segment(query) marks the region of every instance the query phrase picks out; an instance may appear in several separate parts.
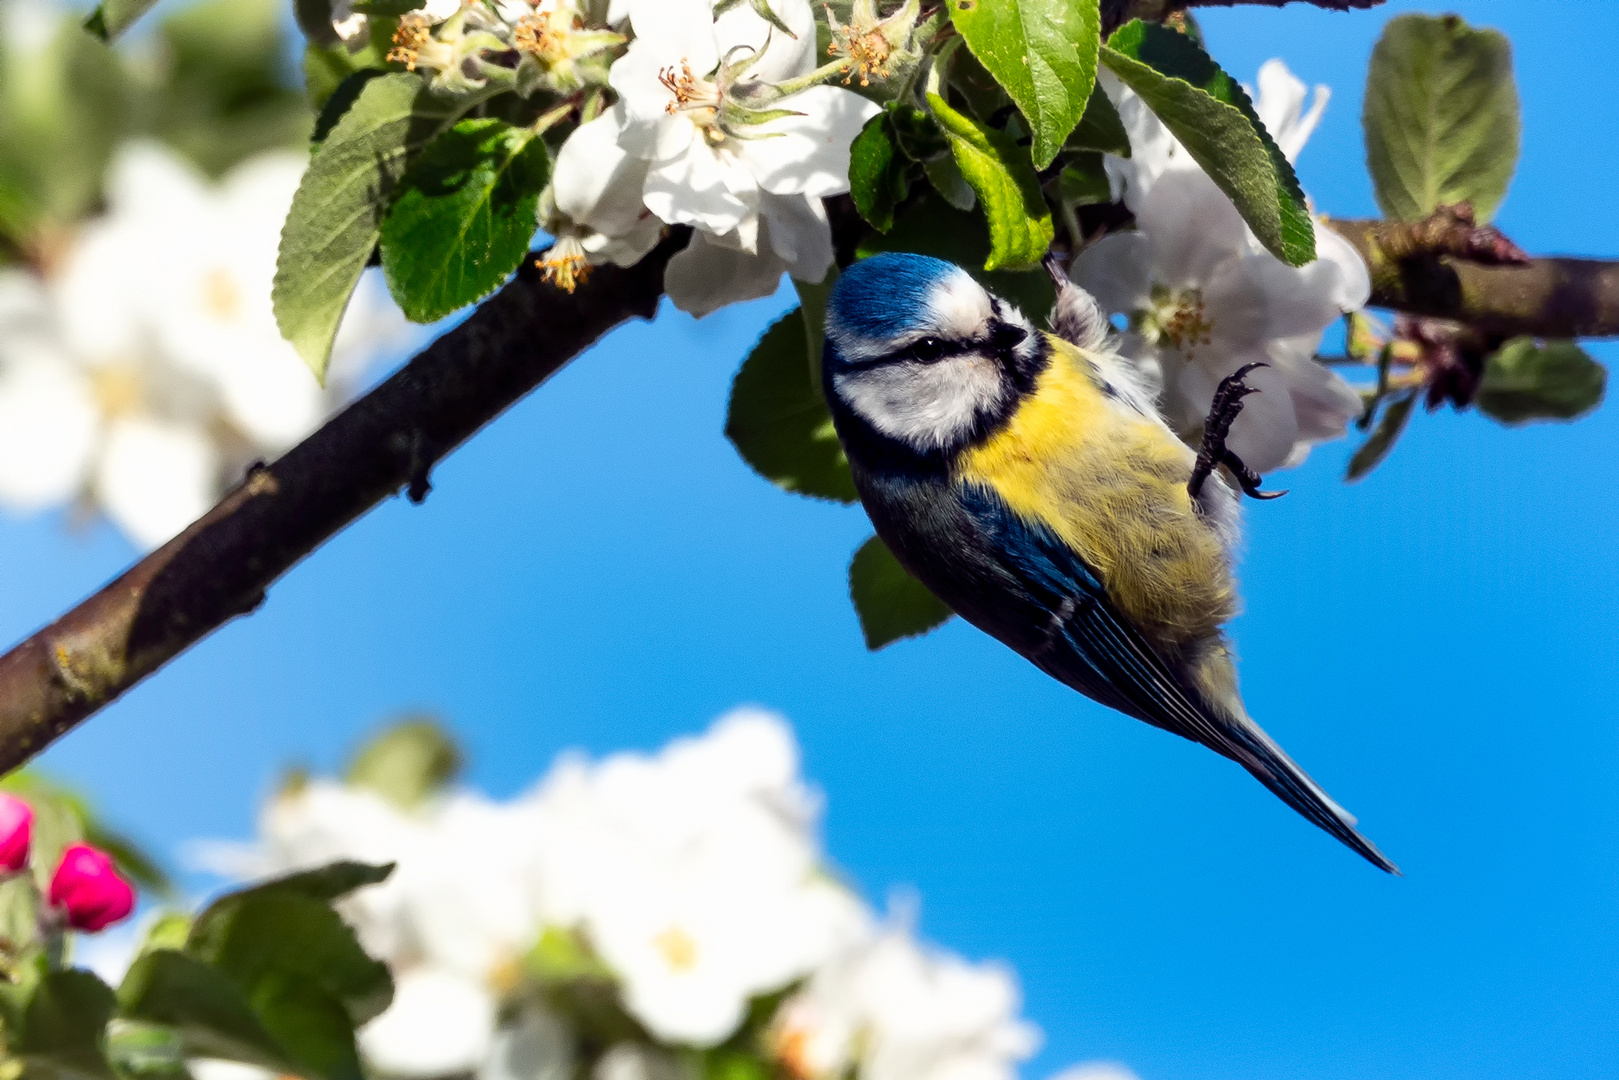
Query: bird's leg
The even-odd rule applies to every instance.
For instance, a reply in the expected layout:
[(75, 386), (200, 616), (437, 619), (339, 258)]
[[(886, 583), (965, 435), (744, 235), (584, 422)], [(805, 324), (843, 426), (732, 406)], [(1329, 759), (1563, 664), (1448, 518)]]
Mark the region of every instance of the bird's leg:
[(1224, 444), (1232, 424), (1241, 411), (1243, 398), (1259, 390), (1244, 383), (1244, 377), (1255, 369), (1268, 366), (1258, 361), (1243, 366), (1221, 381), (1217, 389), (1206, 420), (1202, 442), (1188, 486), (1189, 493), (1195, 501), (1198, 497), (1204, 483), (1215, 467), (1223, 464), (1232, 472), (1244, 493), (1255, 499), (1272, 499), (1282, 496), (1286, 491), (1260, 491), (1261, 478)]

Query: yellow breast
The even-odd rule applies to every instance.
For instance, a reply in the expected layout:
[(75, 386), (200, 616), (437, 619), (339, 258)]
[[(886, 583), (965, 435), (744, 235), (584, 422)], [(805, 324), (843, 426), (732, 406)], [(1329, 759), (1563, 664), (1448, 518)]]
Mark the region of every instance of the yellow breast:
[(1235, 611), (1235, 591), (1225, 550), (1218, 536), (1196, 512), (1186, 488), (1195, 455), (1166, 429), (1103, 395), (1086, 358), (1070, 344), (1048, 336), (1054, 355), (1047, 369), (1003, 430), (958, 457), (956, 479), (981, 484), (996, 492), (1019, 515), (1042, 523), (1072, 548), (1097, 572), (1116, 605), (1157, 645), (1170, 648), (1212, 635)]

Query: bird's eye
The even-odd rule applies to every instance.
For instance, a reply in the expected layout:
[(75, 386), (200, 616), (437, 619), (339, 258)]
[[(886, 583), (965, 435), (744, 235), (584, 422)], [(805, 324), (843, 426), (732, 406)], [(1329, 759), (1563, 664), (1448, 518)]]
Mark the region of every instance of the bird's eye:
[(944, 342), (934, 337), (925, 337), (913, 343), (907, 350), (912, 358), (923, 363), (930, 363), (938, 360), (944, 355), (946, 347)]

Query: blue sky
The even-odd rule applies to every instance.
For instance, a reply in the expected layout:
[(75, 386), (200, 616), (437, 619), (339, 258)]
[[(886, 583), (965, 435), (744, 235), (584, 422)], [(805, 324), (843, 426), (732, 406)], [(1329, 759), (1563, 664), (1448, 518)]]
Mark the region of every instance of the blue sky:
[[(332, 768), (365, 730), (402, 709), (427, 708), (450, 718), (472, 752), (471, 781), (499, 795), (524, 787), (564, 748), (652, 748), (743, 701), (779, 708), (797, 724), (809, 774), (827, 793), (826, 841), (833, 859), (877, 902), (899, 885), (919, 890), (922, 932), (955, 950), (1014, 964), (1047, 1047), (1025, 1072), (1036, 1079), (1077, 1058), (1115, 1057), (1150, 1079), (1606, 1077), (1619, 1057), (1619, 744), (1619, 656), (1610, 641), (1618, 596), (1614, 407), (1578, 423), (1505, 430), (1475, 415), (1419, 416), (1388, 465), (1358, 487), (1339, 482), (1350, 445), (1326, 447), (1287, 480), (1288, 498), (1250, 507), (1244, 614), (1234, 625), (1250, 709), (1407, 872), (1387, 879), (1294, 815), (1229, 761), (1083, 701), (964, 624), (869, 656), (845, 597), (845, 563), (869, 529), (858, 510), (783, 495), (747, 471), (720, 434), (729, 378), (784, 296), (694, 322), (674, 313), (621, 330), (443, 464), (424, 507), (392, 501), (343, 534), (274, 588), (261, 612), (217, 634), (50, 751), (47, 766), (93, 793), (114, 819), (166, 854), (194, 836), (247, 836), (256, 804), (285, 762)], [(1606, 3), (1456, 3), (1470, 22), (1504, 28), (1514, 41), (1524, 110), (1524, 158), (1499, 223), (1529, 251), (1618, 255), (1615, 23)], [(1299, 168), (1319, 207), (1345, 217), (1373, 213), (1357, 121), (1366, 58), (1393, 5), (1371, 12), (1212, 10), (1202, 19), (1215, 57), (1245, 80), (1271, 55), (1336, 95)], [(79, 534), (48, 518), (0, 522), (0, 633), (16, 640), (116, 573), (133, 554), (104, 526)]]

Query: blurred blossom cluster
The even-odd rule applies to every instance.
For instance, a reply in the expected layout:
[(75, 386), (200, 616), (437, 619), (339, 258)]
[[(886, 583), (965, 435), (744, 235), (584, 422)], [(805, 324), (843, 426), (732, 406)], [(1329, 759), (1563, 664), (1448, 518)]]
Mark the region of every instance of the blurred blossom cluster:
[[(1138, 96), (1105, 71), (1098, 81), (1115, 103), (1129, 135), (1131, 157), (1107, 156), (1105, 166), (1115, 194), (1134, 214), (1136, 229), (1102, 237), (1077, 256), (1070, 275), (1107, 310), (1129, 319), (1122, 347), (1160, 387), (1160, 406), (1168, 422), (1195, 444), (1219, 382), (1246, 363), (1266, 363), (1246, 380), (1261, 392), (1248, 397), (1227, 442), (1249, 467), (1261, 472), (1300, 465), (1314, 443), (1340, 438), (1365, 407), (1359, 394), (1315, 357), (1328, 324), (1364, 306), (1371, 292), (1367, 268), (1350, 243), (1318, 222), (1314, 230), (1318, 259), (1302, 267), (1292, 268), (1264, 249), (1228, 198)], [(1313, 105), (1306, 111), (1307, 87), (1275, 58), (1260, 68), (1255, 110), (1289, 161), (1294, 161), (1315, 128), (1329, 99), (1328, 87), (1316, 86)]]
[(121, 148), (105, 184), (108, 210), (64, 238), (38, 269), (0, 268), (0, 504), (19, 512), (73, 502), (103, 512), (140, 547), (160, 545), (206, 511), (254, 460), (273, 458), (316, 428), (356, 385), (371, 359), (406, 342), (407, 325), (377, 280), (356, 292), (338, 340), (337, 361), (324, 390), (278, 332), (269, 302), (280, 226), (305, 165), (301, 155), (276, 150), (236, 164), (217, 184), (159, 143), (135, 142)]
[[(394, 1004), (358, 1033), (365, 1064), (378, 1076), (419, 1077), (474, 1073), (482, 1080), (697, 1080), (718, 1070), (740, 1077), (803, 1080), (1010, 1080), (1037, 1044), (1037, 1032), (1020, 1018), (1015, 978), (999, 965), (970, 963), (917, 940), (905, 919), (881, 918), (829, 869), (817, 840), (818, 799), (799, 776), (796, 743), (783, 719), (760, 710), (740, 709), (721, 718), (704, 736), (676, 740), (656, 755), (617, 754), (598, 762), (565, 755), (533, 789), (502, 803), (465, 790), (397, 783), (399, 769), (372, 762), (345, 781), (301, 779), (272, 799), (261, 815), (261, 837), (254, 845), (204, 845), (198, 851), (209, 865), (242, 876), (283, 873), (346, 858), (397, 865), (386, 883), (361, 890), (339, 905), (368, 951), (386, 961), (396, 977)], [(402, 760), (430, 760), (411, 740), (429, 737), (419, 729), (374, 743)]]

